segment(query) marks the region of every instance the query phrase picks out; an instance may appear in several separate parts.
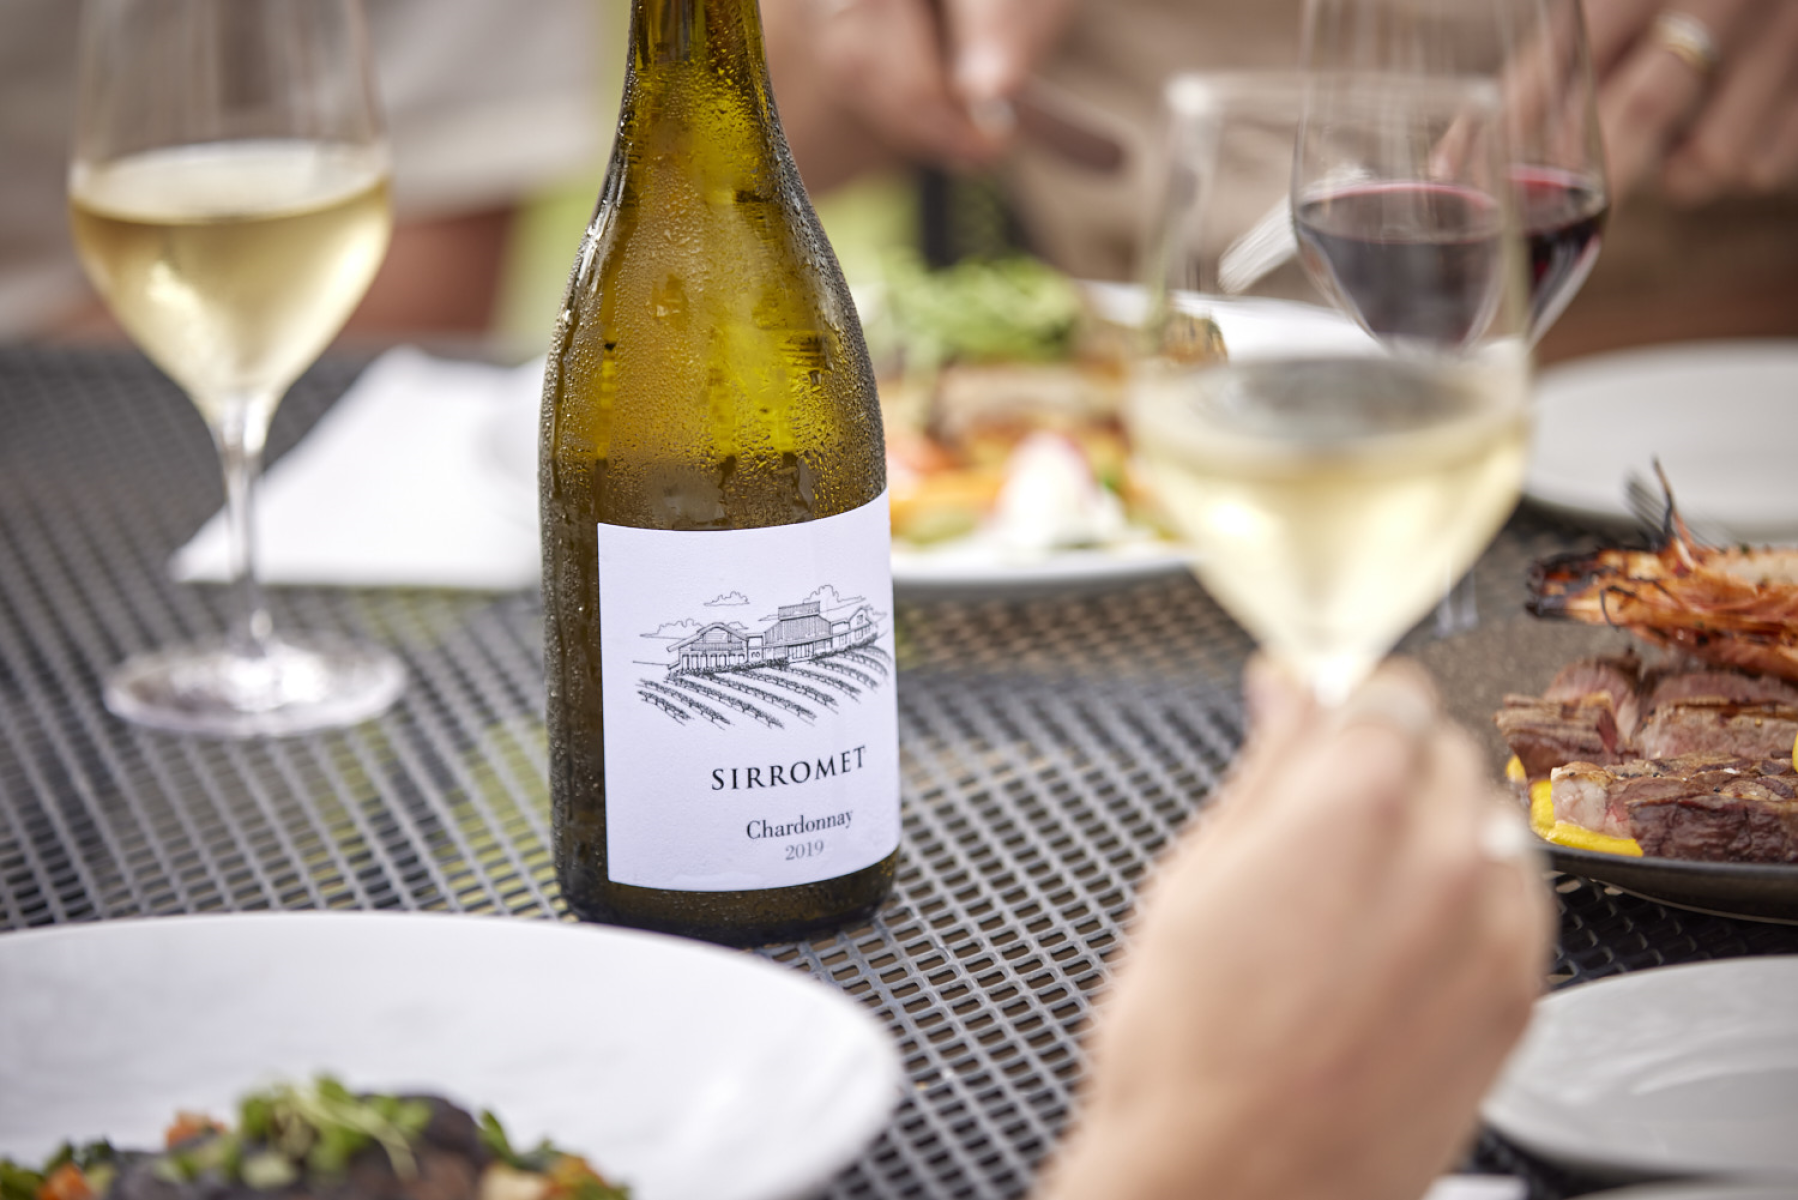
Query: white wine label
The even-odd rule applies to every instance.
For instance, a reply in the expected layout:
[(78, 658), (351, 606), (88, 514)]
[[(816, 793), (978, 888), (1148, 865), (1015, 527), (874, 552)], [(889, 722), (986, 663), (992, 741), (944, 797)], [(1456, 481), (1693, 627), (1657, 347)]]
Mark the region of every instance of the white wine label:
[(751, 530), (679, 532), (598, 525), (598, 557), (605, 749), (608, 876), (614, 882), (668, 890), (709, 891), (765, 889), (827, 880), (870, 866), (894, 851), (899, 837), (899, 782), (888, 502), (885, 494), (852, 512), (811, 522)]

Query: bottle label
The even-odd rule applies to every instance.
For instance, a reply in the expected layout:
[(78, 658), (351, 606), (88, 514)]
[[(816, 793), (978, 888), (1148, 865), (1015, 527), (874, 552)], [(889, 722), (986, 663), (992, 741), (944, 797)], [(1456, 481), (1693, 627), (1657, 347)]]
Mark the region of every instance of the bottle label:
[(668, 890), (717, 891), (777, 888), (832, 879), (872, 865), (896, 849), (899, 833), (899, 781), (888, 501), (885, 494), (854, 511), (815, 521), (751, 530), (686, 532), (598, 525), (608, 875), (613, 882)]

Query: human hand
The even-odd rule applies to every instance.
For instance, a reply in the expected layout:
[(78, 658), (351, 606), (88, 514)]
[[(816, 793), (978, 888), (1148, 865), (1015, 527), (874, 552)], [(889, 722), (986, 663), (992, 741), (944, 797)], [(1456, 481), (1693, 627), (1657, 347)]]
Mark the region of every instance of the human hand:
[(910, 157), (965, 167), (987, 163), (1003, 149), (1011, 135), (1008, 105), (1064, 30), (1079, 0), (816, 0), (816, 59), (841, 104), (847, 106), (876, 134)]
[(1243, 1200), (1324, 1196), (1356, 1200), (1420, 1195), (1466, 1144), (1477, 1104), (1527, 1020), (1548, 962), (1553, 909), (1515, 804), (1497, 792), (1470, 737), (1438, 716), (1429, 687), (1416, 670), (1388, 665), (1339, 711), (1325, 711), (1263, 662), (1247, 678), (1255, 732), (1222, 796), (1154, 878), (1113, 991), (1098, 1014), (1082, 1121), (1046, 1177), (1048, 1199), (1217, 1195)]
[[(1670, 197), (1680, 203), (1698, 204), (1728, 192), (1775, 190), (1798, 179), (1798, 5), (1786, 0), (1653, 0), (1586, 0), (1594, 66), (1599, 82), (1599, 106), (1612, 188), (1618, 196), (1655, 173)], [(1655, 25), (1664, 10), (1694, 18), (1715, 42), (1716, 59), (1709, 66), (1700, 46), (1675, 51)]]

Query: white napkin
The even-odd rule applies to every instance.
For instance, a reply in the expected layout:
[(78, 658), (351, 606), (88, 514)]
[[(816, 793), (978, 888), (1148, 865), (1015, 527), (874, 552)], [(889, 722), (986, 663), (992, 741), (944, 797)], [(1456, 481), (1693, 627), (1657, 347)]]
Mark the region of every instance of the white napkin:
[[(534, 586), (540, 575), (535, 493), (536, 423), (543, 368), (541, 360), (516, 369), (441, 360), (404, 346), (376, 359), (311, 431), (267, 472), (257, 502), (261, 577), (270, 584), (434, 587), (505, 590)], [(223, 513), (217, 514), (171, 560), (171, 572), (178, 581), (224, 580), (228, 573)]]

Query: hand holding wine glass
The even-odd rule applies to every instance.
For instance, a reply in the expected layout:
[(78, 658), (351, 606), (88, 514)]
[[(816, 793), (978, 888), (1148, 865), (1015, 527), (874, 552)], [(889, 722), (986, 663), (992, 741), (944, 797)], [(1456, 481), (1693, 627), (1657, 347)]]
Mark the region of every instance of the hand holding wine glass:
[(83, 16), (75, 145), (70, 174), (71, 226), (83, 266), (127, 332), (189, 394), (210, 428), (222, 461), (238, 610), (228, 637), (133, 657), (106, 680), (106, 705), (126, 719), (169, 730), (229, 736), (296, 733), (363, 720), (390, 705), (404, 684), (401, 665), (384, 651), (329, 635), (276, 634), (256, 578), (253, 499), (267, 427), (283, 393), (335, 336), (374, 276), (389, 238), (388, 155), (377, 112), (358, 0), (91, 0)]

